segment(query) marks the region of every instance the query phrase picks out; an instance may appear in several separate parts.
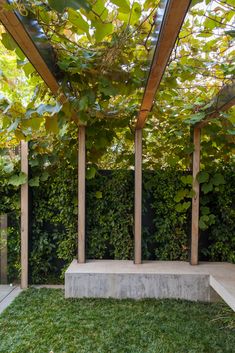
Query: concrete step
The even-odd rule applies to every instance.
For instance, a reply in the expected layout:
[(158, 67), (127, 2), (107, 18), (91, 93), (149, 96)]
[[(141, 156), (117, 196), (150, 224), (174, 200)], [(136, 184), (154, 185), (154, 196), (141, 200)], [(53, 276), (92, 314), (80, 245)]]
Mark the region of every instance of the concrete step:
[(78, 264), (77, 260), (74, 260), (69, 267), (65, 274), (65, 298), (72, 298), (92, 297), (97, 298), (116, 298), (120, 299), (127, 298), (139, 299), (148, 298), (170, 298), (209, 302), (218, 300), (218, 294), (235, 312), (235, 265), (228, 263), (211, 263), (207, 262), (201, 263), (197, 266), (191, 266), (189, 263), (181, 261), (147, 261), (139, 265), (134, 265), (132, 261), (102, 260), (92, 260), (88, 261), (84, 264)]

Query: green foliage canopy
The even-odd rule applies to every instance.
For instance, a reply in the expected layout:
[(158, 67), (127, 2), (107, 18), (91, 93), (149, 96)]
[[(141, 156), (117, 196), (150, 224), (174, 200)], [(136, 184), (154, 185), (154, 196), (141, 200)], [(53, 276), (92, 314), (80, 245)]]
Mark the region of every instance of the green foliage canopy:
[[(22, 15), (30, 14), (36, 18), (43, 29), (56, 54), (58, 65), (62, 73), (61, 86), (67, 97), (67, 102), (60, 106), (41, 81), (36, 84), (34, 71), (7, 33), (2, 33), (2, 42), (8, 50), (13, 50), (17, 58), (18, 67), (24, 70), (35, 90), (33, 95), (28, 93), (29, 101), (18, 94), (13, 96), (14, 104), (8, 102), (12, 89), (1, 88), (4, 94), (1, 101), (2, 121), (0, 135), (3, 143), (8, 139), (15, 143), (22, 139), (48, 138), (48, 146), (54, 138), (48, 135), (64, 135), (66, 131), (74, 130), (80, 122), (87, 125), (87, 146), (90, 163), (118, 163), (118, 156), (110, 157), (115, 147), (118, 154), (122, 153), (123, 163), (129, 163), (133, 138), (133, 127), (141, 100), (144, 86), (149, 68), (152, 48), (151, 41), (154, 25), (155, 14), (163, 4), (159, 1), (131, 2), (127, 0), (115, 0), (108, 2), (104, 0), (90, 1), (23, 1), (14, 5)], [(187, 168), (189, 164), (189, 156), (192, 150), (190, 143), (190, 125), (203, 119), (211, 99), (223, 85), (231, 83), (234, 77), (234, 5), (231, 0), (193, 1), (183, 26), (161, 84), (152, 113), (147, 125), (145, 137), (148, 150), (145, 160), (149, 168), (158, 161), (163, 165), (179, 165)], [(229, 113), (223, 114), (223, 119), (217, 119), (205, 129), (205, 142), (203, 146), (209, 155), (216, 153), (219, 160), (225, 154), (229, 159), (234, 149), (234, 109)], [(156, 134), (161, 135), (156, 144)], [(24, 87), (22, 79), (19, 87)], [(109, 153), (105, 158), (107, 148)]]

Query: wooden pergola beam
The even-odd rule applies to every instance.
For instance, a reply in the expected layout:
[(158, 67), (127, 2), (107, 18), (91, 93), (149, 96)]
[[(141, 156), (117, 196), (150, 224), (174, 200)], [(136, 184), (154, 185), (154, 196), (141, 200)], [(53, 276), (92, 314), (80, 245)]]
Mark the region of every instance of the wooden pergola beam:
[(194, 125), (197, 126), (195, 127), (201, 128), (205, 126), (212, 120), (218, 118), (221, 112), (224, 112), (228, 110), (233, 106), (235, 105), (235, 82), (230, 85), (227, 85), (222, 88), (218, 94), (213, 100), (213, 103), (211, 107), (206, 111), (206, 115), (204, 119), (200, 122)]
[(136, 129), (140, 129), (144, 127), (147, 117), (152, 108), (155, 95), (158, 89), (167, 64), (173, 49), (180, 30), (182, 26), (183, 22), (188, 10), (191, 0), (169, 0), (167, 4), (158, 39), (155, 49), (147, 82), (145, 88), (144, 94), (136, 124)]
[[(36, 70), (50, 89), (54, 95), (58, 94), (59, 84), (47, 65), (33, 41), (14, 11), (7, 9), (8, 2), (5, 0), (0, 0), (0, 20), (6, 29), (12, 37)], [(65, 100), (65, 96), (60, 98), (62, 101)]]

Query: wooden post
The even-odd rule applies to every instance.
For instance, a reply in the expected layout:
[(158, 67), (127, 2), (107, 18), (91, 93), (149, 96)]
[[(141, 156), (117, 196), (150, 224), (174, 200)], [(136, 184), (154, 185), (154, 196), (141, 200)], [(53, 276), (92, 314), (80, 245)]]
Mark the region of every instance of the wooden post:
[(85, 185), (86, 163), (86, 157), (85, 138), (86, 130), (85, 126), (79, 126), (79, 134), (78, 139), (79, 137), (78, 158), (78, 263), (85, 263)]
[(141, 264), (142, 256), (142, 129), (136, 129), (135, 132), (135, 215), (134, 224), (135, 222), (134, 233), (135, 231), (134, 238), (135, 243), (134, 246), (134, 264)]
[(193, 185), (194, 195), (192, 199), (192, 217), (191, 240), (191, 265), (197, 265), (198, 263), (198, 252), (199, 230), (199, 219), (200, 197), (200, 187), (199, 183), (196, 178), (200, 170), (200, 138), (201, 132), (200, 128), (195, 127), (193, 133), (194, 150), (193, 157)]
[[(21, 288), (24, 289), (28, 287), (28, 221), (29, 223), (28, 214), (28, 182), (27, 182), (21, 186)], [(28, 178), (28, 142), (21, 141), (21, 172), (25, 173)]]
[(0, 283), (3, 284), (7, 284), (7, 260), (8, 262), (7, 255), (7, 214), (4, 214), (0, 216)]

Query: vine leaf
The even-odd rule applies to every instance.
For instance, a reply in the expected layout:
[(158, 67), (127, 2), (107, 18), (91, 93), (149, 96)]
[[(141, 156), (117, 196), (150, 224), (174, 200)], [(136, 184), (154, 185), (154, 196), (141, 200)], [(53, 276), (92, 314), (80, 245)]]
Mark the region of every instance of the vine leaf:
[(198, 173), (197, 178), (198, 182), (200, 183), (204, 183), (209, 181), (209, 174), (207, 172), (203, 171), (202, 171)]
[(25, 173), (21, 172), (19, 174), (15, 174), (11, 176), (8, 182), (8, 184), (15, 186), (17, 186), (17, 187), (21, 185), (26, 183), (27, 181), (27, 175)]
[(179, 202), (183, 200), (187, 194), (187, 190), (185, 189), (179, 189), (174, 198), (174, 201)]
[(72, 10), (74, 9), (69, 9), (68, 12), (68, 17), (70, 22), (76, 27), (87, 34), (88, 38), (90, 37), (89, 32), (89, 26), (88, 24), (83, 18), (80, 14), (79, 12)]
[(81, 8), (86, 9), (84, 10), (89, 11), (91, 8), (90, 4), (87, 1), (83, 0), (48, 0), (50, 7), (58, 12), (63, 13), (65, 9), (69, 7), (74, 9), (77, 10)]
[(10, 162), (4, 166), (3, 169), (5, 173), (9, 173), (8, 174), (13, 172), (14, 168), (14, 164), (11, 162)]
[(205, 222), (202, 218), (202, 216), (199, 221), (199, 228), (202, 230), (206, 230), (208, 228)]
[(102, 197), (103, 196), (101, 191), (97, 191), (95, 195), (97, 199), (101, 199)]
[(202, 191), (206, 194), (212, 191), (213, 189), (213, 184), (211, 183), (204, 183), (202, 186)]
[(17, 44), (16, 43), (8, 33), (2, 33), (1, 36), (2, 36), (2, 40), (1, 40), (6, 49), (13, 51), (14, 50), (17, 48)]
[(186, 176), (182, 176), (181, 179), (182, 183), (186, 185), (192, 185), (193, 181), (193, 179), (192, 175), (188, 175)]
[(222, 184), (225, 184), (225, 180), (222, 174), (218, 173), (216, 173), (213, 177), (211, 181), (213, 184), (213, 185), (218, 186)]
[(86, 177), (89, 181), (89, 179), (93, 179), (94, 178), (96, 173), (96, 169), (93, 167), (89, 167), (91, 168), (88, 168), (86, 173)]
[(45, 126), (45, 127), (48, 132), (56, 133), (55, 134), (57, 133), (59, 129), (58, 128), (58, 121), (57, 117), (46, 117)]
[(49, 176), (49, 173), (46, 171), (44, 171), (41, 176), (40, 179), (42, 181), (44, 181), (48, 180)]
[(104, 5), (104, 1), (102, 0), (97, 0), (93, 6), (92, 5), (92, 10), (99, 15), (102, 21), (105, 21), (107, 18), (109, 13), (107, 9)]
[(190, 3), (190, 7), (192, 7), (201, 2), (203, 2), (203, 0), (192, 0), (191, 5)]
[(119, 7), (119, 11), (125, 13), (129, 13), (130, 11), (130, 2), (127, 0), (111, 0), (112, 3)]
[(182, 213), (180, 212), (184, 212), (191, 206), (191, 202), (187, 201), (189, 202), (185, 202), (177, 204), (175, 208), (176, 211)]
[(29, 186), (34, 187), (40, 186), (39, 185), (39, 176), (35, 177), (29, 180)]
[(97, 42), (99, 42), (103, 40), (106, 36), (112, 33), (114, 28), (112, 23), (105, 23), (107, 24), (97, 22), (93, 22), (93, 24), (96, 29), (95, 34), (95, 38)]
[(20, 119), (17, 118), (13, 123), (12, 121), (12, 124), (8, 127), (7, 132), (8, 130), (8, 133), (17, 129), (18, 125), (19, 125)]

